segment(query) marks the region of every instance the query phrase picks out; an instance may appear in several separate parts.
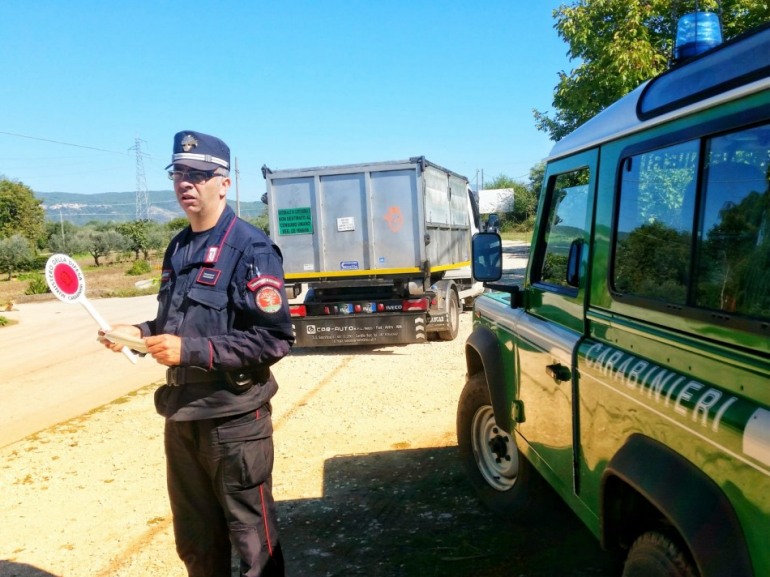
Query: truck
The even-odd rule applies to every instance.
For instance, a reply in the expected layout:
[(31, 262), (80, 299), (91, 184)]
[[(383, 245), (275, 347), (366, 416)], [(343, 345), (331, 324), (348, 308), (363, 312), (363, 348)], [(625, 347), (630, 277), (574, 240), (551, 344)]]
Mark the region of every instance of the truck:
[(472, 261), (475, 274), (490, 290), (475, 300), (472, 331), (465, 344), (467, 376), (457, 407), (457, 435), (460, 459), (477, 494), (490, 508), (515, 521), (533, 516), (549, 497), (563, 500), (612, 556), (621, 559), (623, 577), (762, 577), (770, 575), (770, 151), (770, 26), (766, 25), (686, 59), (640, 86), (556, 143), (548, 156), (525, 278), (518, 286), (502, 278), (501, 237), (481, 232), (473, 240)]
[(388, 345), (426, 342), (431, 336), (445, 341), (457, 338), (461, 306), (471, 306), (474, 298), (483, 292), (483, 284), (474, 279), (470, 268), (470, 240), (479, 227), (478, 208), (467, 178), (420, 157), (403, 160), (308, 168), (273, 170), (263, 165), (270, 236), (283, 253), (286, 291), (298, 347), (318, 347), (348, 345)]

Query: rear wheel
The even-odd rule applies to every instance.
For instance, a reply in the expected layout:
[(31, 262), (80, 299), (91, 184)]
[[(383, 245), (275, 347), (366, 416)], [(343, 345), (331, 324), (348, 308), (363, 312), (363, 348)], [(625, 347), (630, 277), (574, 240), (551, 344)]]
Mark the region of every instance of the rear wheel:
[(684, 550), (677, 542), (662, 532), (656, 531), (648, 531), (636, 539), (630, 549), (623, 570), (622, 577), (698, 577), (699, 573), (696, 567)]
[(458, 297), (454, 290), (450, 290), (448, 297), (448, 316), (447, 320), (450, 327), (446, 330), (438, 332), (438, 337), (442, 340), (449, 341), (453, 340), (457, 337), (459, 330), (459, 304)]
[(513, 515), (525, 520), (538, 507), (545, 483), (529, 462), (520, 454), (514, 438), (499, 427), (495, 421), (487, 384), (483, 373), (477, 373), (469, 379), (461, 394), (457, 416), (457, 436), (461, 460), (471, 483), (479, 497), (491, 510), (506, 516)]

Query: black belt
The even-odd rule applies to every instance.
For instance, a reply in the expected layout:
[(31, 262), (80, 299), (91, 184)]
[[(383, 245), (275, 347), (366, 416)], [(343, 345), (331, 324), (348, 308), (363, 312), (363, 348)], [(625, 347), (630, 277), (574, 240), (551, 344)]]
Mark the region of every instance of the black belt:
[(179, 386), (187, 384), (192, 384), (224, 381), (225, 377), (223, 373), (218, 371), (208, 371), (195, 367), (172, 367), (167, 369), (166, 374), (166, 380), (168, 385), (173, 386)]
[(188, 384), (223, 382), (251, 380), (253, 384), (260, 383), (264, 383), (270, 378), (270, 373), (269, 368), (261, 368), (250, 371), (232, 371), (228, 372), (218, 371), (209, 371), (196, 367), (172, 367), (167, 369), (166, 376), (166, 381), (169, 386), (180, 386)]

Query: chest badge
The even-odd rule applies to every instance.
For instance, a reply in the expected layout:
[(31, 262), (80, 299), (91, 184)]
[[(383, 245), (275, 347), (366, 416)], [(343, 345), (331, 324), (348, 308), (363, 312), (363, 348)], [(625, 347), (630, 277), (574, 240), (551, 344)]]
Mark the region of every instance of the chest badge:
[(198, 283), (210, 286), (215, 286), (220, 276), (221, 272), (220, 270), (211, 268), (201, 268), (195, 281)]

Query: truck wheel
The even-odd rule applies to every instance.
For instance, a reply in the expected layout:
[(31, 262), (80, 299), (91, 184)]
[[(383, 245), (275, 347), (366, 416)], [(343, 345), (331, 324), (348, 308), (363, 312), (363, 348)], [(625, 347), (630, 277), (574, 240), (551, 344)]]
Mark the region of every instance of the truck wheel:
[(446, 341), (454, 340), (457, 336), (459, 331), (459, 303), (457, 294), (452, 290), (449, 291), (448, 310), (448, 317), (449, 329), (444, 331), (438, 331), (438, 335), (439, 339)]
[(506, 517), (515, 516), (524, 521), (537, 509), (544, 487), (544, 482), (534, 468), (519, 452), (515, 440), (496, 424), (486, 381), (483, 373), (477, 373), (468, 380), (460, 396), (457, 417), (457, 433), (460, 458), (471, 483), (482, 502), (493, 511)]
[(622, 577), (697, 577), (700, 573), (678, 543), (663, 533), (656, 531), (648, 531), (636, 539), (630, 549), (623, 570)]

